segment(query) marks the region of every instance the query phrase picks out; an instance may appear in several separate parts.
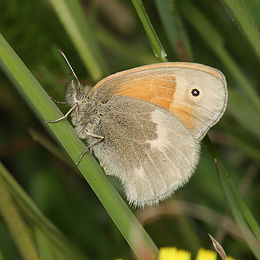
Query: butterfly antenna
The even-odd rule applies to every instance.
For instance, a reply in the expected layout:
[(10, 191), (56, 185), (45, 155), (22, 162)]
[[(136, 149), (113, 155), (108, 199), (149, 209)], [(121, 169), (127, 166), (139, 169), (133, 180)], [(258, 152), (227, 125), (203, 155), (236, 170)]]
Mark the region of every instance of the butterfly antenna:
[(77, 81), (77, 82), (80, 87), (81, 85), (78, 78), (73, 69), (65, 54), (64, 54), (62, 50), (59, 49), (60, 54), (64, 57), (65, 60), (73, 74), (73, 75)]

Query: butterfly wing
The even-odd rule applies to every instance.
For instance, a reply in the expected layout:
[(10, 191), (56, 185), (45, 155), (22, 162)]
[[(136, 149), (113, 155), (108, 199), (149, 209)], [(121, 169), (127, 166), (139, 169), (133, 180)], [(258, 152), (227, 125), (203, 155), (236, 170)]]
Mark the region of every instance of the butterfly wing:
[[(115, 95), (136, 98), (153, 104), (161, 107), (169, 111), (177, 118), (190, 130), (192, 134), (197, 140), (201, 140), (204, 136), (209, 128), (217, 122), (223, 114), (227, 103), (227, 91), (225, 78), (221, 72), (208, 66), (200, 64), (192, 63), (168, 62), (170, 63), (163, 63), (148, 65), (117, 73), (106, 78), (99, 82), (92, 90), (96, 100), (100, 100), (105, 102)], [(191, 94), (193, 89), (198, 90), (200, 95), (195, 97)]]
[[(179, 187), (183, 185), (189, 178), (193, 172), (198, 160), (199, 144), (193, 137), (188, 129), (176, 118), (169, 112), (153, 104), (136, 99), (122, 96), (113, 96), (107, 103), (99, 106), (98, 108), (101, 120), (99, 125), (94, 129), (94, 133), (105, 137), (103, 141), (92, 147), (93, 152), (105, 170), (106, 174), (118, 177), (121, 181), (125, 189), (126, 196), (130, 203), (136, 206), (152, 205), (169, 196)], [(90, 137), (88, 141), (90, 145), (96, 141), (95, 138)]]

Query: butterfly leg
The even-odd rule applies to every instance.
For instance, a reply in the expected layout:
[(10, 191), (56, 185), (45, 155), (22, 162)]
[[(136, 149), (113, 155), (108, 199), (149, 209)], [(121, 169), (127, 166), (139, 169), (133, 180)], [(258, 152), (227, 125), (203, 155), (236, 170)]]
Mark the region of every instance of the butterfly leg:
[(81, 154), (76, 163), (77, 167), (79, 163), (83, 157), (90, 149), (90, 148), (94, 146), (103, 140), (105, 138), (102, 136), (97, 135), (87, 132), (86, 134), (89, 136), (97, 138), (99, 138), (98, 140), (91, 145), (86, 148)]
[(55, 120), (48, 120), (45, 122), (50, 123), (55, 123), (60, 121), (68, 117), (69, 114), (76, 108), (77, 108), (78, 104), (76, 103), (65, 115)]

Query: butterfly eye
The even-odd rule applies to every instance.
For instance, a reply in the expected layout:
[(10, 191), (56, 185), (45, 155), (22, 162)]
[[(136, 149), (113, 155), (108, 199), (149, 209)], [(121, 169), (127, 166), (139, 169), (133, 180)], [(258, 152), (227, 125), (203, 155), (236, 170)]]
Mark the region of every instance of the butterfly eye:
[(82, 92), (78, 92), (76, 95), (76, 99), (78, 100), (82, 100), (84, 98), (84, 94)]
[(191, 94), (195, 97), (199, 96), (200, 95), (200, 91), (197, 89), (195, 88), (191, 90)]

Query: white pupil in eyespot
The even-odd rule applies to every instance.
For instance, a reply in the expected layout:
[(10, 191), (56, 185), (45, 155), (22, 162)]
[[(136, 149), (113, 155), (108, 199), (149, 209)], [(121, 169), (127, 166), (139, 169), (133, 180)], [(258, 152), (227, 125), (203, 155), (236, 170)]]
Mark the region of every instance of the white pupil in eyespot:
[(191, 94), (196, 97), (200, 95), (200, 91), (197, 89), (192, 89)]

